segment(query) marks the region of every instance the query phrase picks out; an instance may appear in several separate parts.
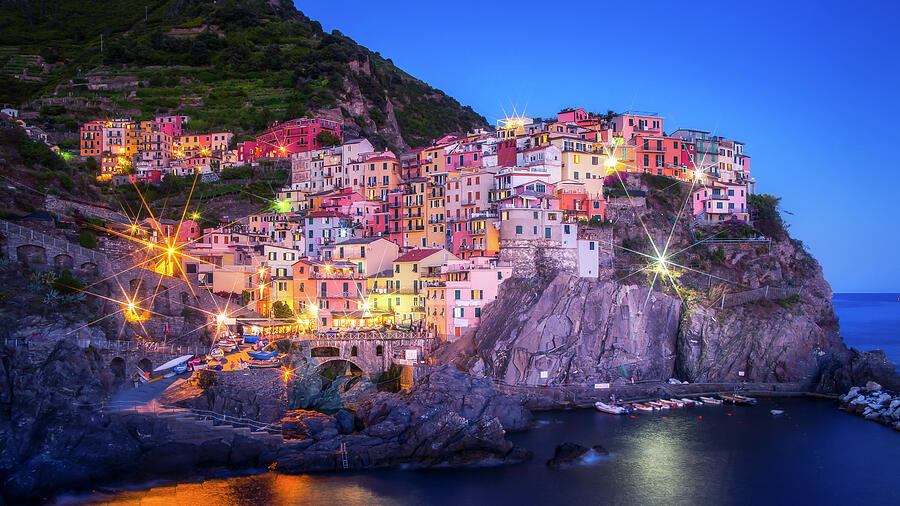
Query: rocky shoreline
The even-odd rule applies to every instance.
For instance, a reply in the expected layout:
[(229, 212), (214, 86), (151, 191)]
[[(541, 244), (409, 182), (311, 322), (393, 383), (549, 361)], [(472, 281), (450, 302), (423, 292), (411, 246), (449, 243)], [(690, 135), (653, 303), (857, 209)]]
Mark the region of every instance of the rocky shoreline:
[(890, 426), (896, 430), (900, 431), (900, 393), (884, 390), (881, 385), (873, 381), (868, 381), (864, 387), (853, 386), (845, 395), (840, 397), (841, 404), (840, 410), (861, 416), (867, 420), (873, 421)]

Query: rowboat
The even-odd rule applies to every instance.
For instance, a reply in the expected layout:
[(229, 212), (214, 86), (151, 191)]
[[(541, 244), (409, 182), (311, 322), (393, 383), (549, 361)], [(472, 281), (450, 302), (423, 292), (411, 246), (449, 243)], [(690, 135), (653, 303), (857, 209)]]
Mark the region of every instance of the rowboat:
[(749, 405), (755, 403), (755, 399), (752, 400), (743, 396), (721, 393), (720, 392), (719, 397), (725, 401), (735, 404), (745, 405)]
[(674, 408), (678, 406), (673, 402), (669, 400), (663, 399), (659, 399), (655, 402), (657, 402), (663, 405), (665, 409)]
[(222, 339), (217, 342), (217, 347), (221, 348), (223, 351), (232, 352), (238, 347), (238, 343), (232, 340), (228, 339)]
[(276, 368), (282, 366), (281, 359), (273, 358), (268, 360), (249, 360), (249, 368), (253, 369)]
[(628, 411), (624, 407), (612, 405), (597, 401), (594, 405), (599, 411), (611, 414), (620, 415), (624, 414)]
[(690, 406), (695, 405), (700, 405), (704, 404), (699, 400), (686, 398), (682, 398), (679, 400), (681, 400)]
[(258, 342), (259, 338), (259, 336), (253, 335), (245, 335), (244, 334), (243, 339), (244, 344), (254, 344)]
[(278, 352), (276, 351), (267, 352), (261, 351), (248, 350), (247, 353), (251, 358), (261, 360), (266, 360), (274, 358), (278, 356)]
[(678, 399), (670, 398), (670, 402), (674, 403), (676, 407), (680, 408), (686, 406), (686, 403)]
[(718, 399), (711, 397), (700, 396), (700, 400), (703, 402), (707, 404), (714, 404), (716, 405), (723, 404), (723, 401), (720, 399)]
[(631, 405), (637, 410), (644, 411), (653, 411), (655, 408), (652, 406), (647, 404), (641, 403), (635, 403)]
[(734, 397), (740, 400), (751, 404), (755, 404), (757, 402), (756, 398), (754, 398), (737, 394), (735, 394)]
[(219, 348), (215, 348), (211, 350), (210, 355), (211, 357), (215, 358), (219, 358), (224, 357), (224, 351)]

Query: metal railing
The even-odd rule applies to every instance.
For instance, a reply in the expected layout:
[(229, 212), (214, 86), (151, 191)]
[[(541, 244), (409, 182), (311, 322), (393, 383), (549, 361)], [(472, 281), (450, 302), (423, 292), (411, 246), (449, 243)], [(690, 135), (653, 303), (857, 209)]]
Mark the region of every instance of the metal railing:
[(770, 299), (774, 300), (785, 299), (794, 296), (800, 296), (802, 292), (802, 287), (792, 287), (786, 288), (765, 286), (757, 289), (735, 293), (723, 294), (720, 306), (719, 308), (732, 307), (760, 300), (766, 300)]

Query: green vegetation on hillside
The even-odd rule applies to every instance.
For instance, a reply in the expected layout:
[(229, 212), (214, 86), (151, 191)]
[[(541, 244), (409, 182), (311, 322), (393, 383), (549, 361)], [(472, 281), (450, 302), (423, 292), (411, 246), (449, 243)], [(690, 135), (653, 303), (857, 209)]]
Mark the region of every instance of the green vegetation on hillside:
[[(357, 90), (368, 112), (354, 119), (343, 109), (344, 119), (354, 121), (376, 140), (388, 125), (387, 100), (391, 100), (404, 141), (417, 147), (448, 131), (487, 126), (484, 117), (395, 67), (391, 61), (359, 45), (339, 32), (324, 33), (320, 24), (305, 17), (289, 1), (227, 0), (186, 2), (179, 0), (92, 2), (61, 0), (0, 3), (0, 62), (6, 83), (10, 72), (20, 72), (12, 59), (39, 54), (46, 68), (29, 68), (29, 73), (45, 80), (4, 88), (0, 100), (14, 103), (49, 94), (60, 85), (74, 99), (66, 108), (79, 120), (131, 113), (146, 119), (156, 114), (182, 113), (190, 115), (192, 130), (232, 129), (240, 134), (254, 134), (273, 122), (297, 117), (318, 109), (335, 107), (353, 97), (346, 90)], [(41, 111), (42, 115), (60, 122), (58, 111)], [(399, 139), (383, 139), (390, 144)]]

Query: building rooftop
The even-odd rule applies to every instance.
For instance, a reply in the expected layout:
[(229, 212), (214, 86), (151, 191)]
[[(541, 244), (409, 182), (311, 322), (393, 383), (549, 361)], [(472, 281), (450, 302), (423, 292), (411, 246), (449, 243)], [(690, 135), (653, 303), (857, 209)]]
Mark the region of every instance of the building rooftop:
[(424, 249), (414, 249), (402, 255), (395, 260), (395, 262), (413, 262), (422, 260), (432, 255), (446, 250), (439, 248), (428, 248)]

